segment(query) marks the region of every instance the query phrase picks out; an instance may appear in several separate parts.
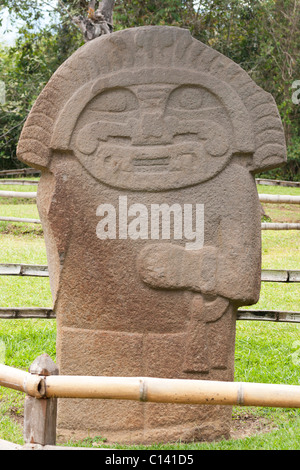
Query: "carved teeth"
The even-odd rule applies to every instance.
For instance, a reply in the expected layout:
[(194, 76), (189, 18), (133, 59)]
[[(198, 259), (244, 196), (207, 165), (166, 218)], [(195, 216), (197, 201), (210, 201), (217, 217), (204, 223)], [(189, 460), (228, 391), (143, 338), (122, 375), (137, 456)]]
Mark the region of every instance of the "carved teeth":
[(134, 166), (162, 166), (160, 165), (165, 166), (169, 165), (170, 161), (170, 157), (160, 157), (158, 158), (135, 158), (133, 162)]

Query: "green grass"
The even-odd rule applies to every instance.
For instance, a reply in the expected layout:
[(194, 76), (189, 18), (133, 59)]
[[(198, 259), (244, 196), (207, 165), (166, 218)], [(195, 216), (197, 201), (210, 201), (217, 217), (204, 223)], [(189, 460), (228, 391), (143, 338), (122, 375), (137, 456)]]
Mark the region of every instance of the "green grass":
[(280, 195), (284, 195), (299, 196), (300, 194), (300, 186), (296, 187), (273, 186), (268, 185), (264, 185), (258, 184), (257, 187), (259, 193), (262, 194)]
[[(300, 341), (300, 324), (238, 321), (237, 326), (235, 363), (235, 381), (300, 385), (300, 354), (298, 341)], [(263, 428), (266, 422), (265, 433), (252, 433), (247, 437), (208, 444), (204, 443), (185, 444), (181, 443), (164, 445), (156, 444), (146, 447), (140, 446), (136, 448), (159, 450), (248, 450), (285, 450), (300, 450), (300, 411), (292, 409), (256, 408), (241, 408), (235, 407), (233, 413), (233, 423), (243, 423), (246, 428), (253, 422), (257, 426)], [(52, 320), (0, 320), (0, 355), (7, 365), (26, 370), (37, 356), (47, 352), (55, 361), (56, 322)], [(45, 244), (42, 236), (34, 231), (32, 225), (23, 233), (20, 228), (0, 230), (0, 263), (9, 263), (47, 264)], [(51, 307), (52, 303), (48, 279), (0, 277), (0, 305), (4, 307), (23, 306)], [(263, 269), (300, 269), (300, 233), (296, 231), (262, 231)], [(0, 439), (5, 439), (17, 443), (23, 443), (22, 430), (22, 420), (24, 396), (20, 393), (0, 388)], [(263, 283), (259, 303), (254, 308), (300, 311), (300, 284)], [(21, 211), (23, 217), (36, 217), (36, 207), (31, 204), (7, 204), (1, 207), (0, 213), (7, 209), (7, 214), (14, 215)], [(264, 186), (258, 188), (261, 193), (300, 195), (300, 189)], [(106, 444), (102, 439), (88, 437), (87, 431), (87, 439), (80, 442), (70, 442), (68, 445), (94, 447), (98, 444), (104, 448)], [(129, 448), (124, 446), (114, 446), (114, 448)], [(289, 209), (285, 209), (285, 215), (289, 213)]]
[(35, 219), (39, 219), (39, 216), (36, 204), (20, 204), (16, 205), (12, 204), (7, 204), (5, 205), (0, 205), (0, 212), (1, 216), (6, 217), (28, 218)]

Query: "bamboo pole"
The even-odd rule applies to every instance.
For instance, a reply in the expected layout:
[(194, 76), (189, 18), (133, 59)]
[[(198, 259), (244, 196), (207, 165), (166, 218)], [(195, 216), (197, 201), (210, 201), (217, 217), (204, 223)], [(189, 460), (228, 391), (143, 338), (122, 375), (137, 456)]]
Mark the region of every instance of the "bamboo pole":
[(225, 382), (208, 381), (147, 378), (123, 378), (68, 376), (47, 377), (45, 381), (46, 397), (67, 398), (114, 399), (161, 403), (221, 405), (258, 406), (296, 408), (300, 408), (300, 386)]
[(23, 168), (25, 169), (11, 170), (1, 170), (0, 173), (0, 177), (10, 175), (27, 175), (38, 174), (42, 173), (38, 170), (31, 168)]
[(42, 308), (20, 308), (0, 308), (0, 319), (55, 319), (56, 317), (55, 313), (52, 309)]
[(264, 230), (300, 230), (300, 223), (262, 223), (261, 225), (261, 229)]
[(0, 364), (0, 386), (12, 389), (23, 392), (33, 397), (38, 398), (43, 398), (45, 394), (44, 381), (42, 377), (14, 368)]
[[(7, 191), (0, 191), (0, 197), (7, 198), (17, 198), (28, 199), (32, 199), (37, 197), (37, 193), (35, 192), (25, 192)], [(1, 185), (1, 181), (0, 183)]]
[(300, 204), (300, 196), (281, 195), (277, 195), (259, 194), (259, 198), (260, 202), (265, 203), (269, 203), (280, 204), (284, 203), (285, 204)]
[(274, 180), (258, 178), (256, 180), (257, 184), (264, 185), (270, 185), (275, 186), (280, 185), (278, 186), (294, 187), (298, 187), (300, 186), (300, 182), (278, 180)]
[(38, 185), (39, 183), (39, 181), (35, 180), (30, 180), (12, 179), (6, 179), (4, 180), (0, 179), (0, 185), (8, 185), (13, 186), (11, 185), (22, 186), (29, 186)]
[[(0, 264), (0, 276), (22, 276), (45, 277), (49, 277), (48, 266), (46, 265), (37, 265), (15, 264), (8, 263), (4, 264)], [(289, 283), (300, 282), (300, 270), (264, 269), (261, 272), (261, 282), (280, 282)]]
[(0, 217), (0, 221), (7, 222), (15, 222), (22, 223), (37, 224), (41, 224), (41, 221), (37, 219), (27, 219), (23, 218), (7, 217)]
[(0, 365), (0, 386), (24, 392), (24, 381), (29, 373), (20, 370), (3, 365)]
[[(253, 310), (238, 310), (237, 315), (237, 320), (254, 321), (284, 322), (289, 323), (300, 323), (300, 312), (286, 311)], [(56, 313), (51, 309), (43, 308), (0, 308), (0, 319), (43, 319), (56, 320)]]
[[(0, 264), (0, 276), (19, 276), (42, 277), (49, 277), (48, 266), (44, 265), (35, 265), (15, 264)], [(300, 276), (300, 271), (299, 274)]]
[(57, 376), (41, 377), (6, 366), (0, 364), (0, 386), (6, 387), (21, 391), (37, 398), (66, 398), (131, 400), (145, 402), (163, 403), (221, 405), (256, 406), (290, 408), (300, 408), (300, 386), (290, 385), (231, 382), (173, 379), (122, 377), (65, 376)]

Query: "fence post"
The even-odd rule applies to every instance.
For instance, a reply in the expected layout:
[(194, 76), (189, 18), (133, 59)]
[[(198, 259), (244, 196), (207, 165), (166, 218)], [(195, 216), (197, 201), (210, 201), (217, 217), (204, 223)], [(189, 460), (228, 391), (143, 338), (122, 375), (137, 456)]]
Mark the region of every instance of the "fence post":
[[(44, 446), (49, 445), (53, 446), (56, 445), (56, 429), (57, 407), (57, 399), (53, 398), (43, 398), (39, 399), (27, 395), (25, 399), (24, 418), (24, 440), (26, 445), (39, 445)], [(43, 354), (36, 359), (29, 368), (29, 372), (32, 374), (42, 376), (58, 375), (59, 371), (56, 365), (47, 354)]]

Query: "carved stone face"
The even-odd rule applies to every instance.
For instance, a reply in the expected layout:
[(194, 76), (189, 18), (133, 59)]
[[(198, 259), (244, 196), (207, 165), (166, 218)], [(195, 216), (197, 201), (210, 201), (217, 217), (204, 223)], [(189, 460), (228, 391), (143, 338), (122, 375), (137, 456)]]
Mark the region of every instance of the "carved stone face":
[[(161, 190), (189, 186), (208, 180), (220, 172), (227, 164), (232, 154), (233, 130), (229, 115), (221, 99), (198, 80), (191, 76), (183, 86), (181, 77), (176, 78), (176, 69), (173, 74), (166, 70), (164, 75), (160, 68), (159, 75), (156, 71), (145, 72), (137, 77), (131, 76), (132, 85), (128, 76), (120, 77), (119, 83), (108, 88), (100, 88), (100, 92), (85, 106), (80, 115), (72, 137), (72, 149), (83, 166), (97, 179), (113, 187), (137, 190)], [(166, 76), (165, 82), (160, 78)]]

